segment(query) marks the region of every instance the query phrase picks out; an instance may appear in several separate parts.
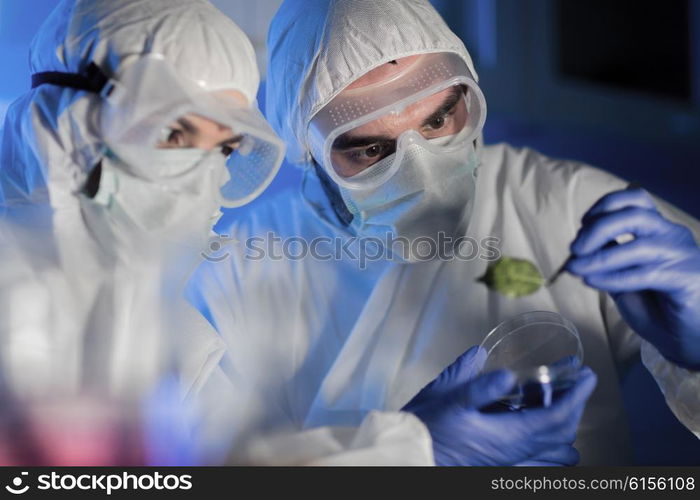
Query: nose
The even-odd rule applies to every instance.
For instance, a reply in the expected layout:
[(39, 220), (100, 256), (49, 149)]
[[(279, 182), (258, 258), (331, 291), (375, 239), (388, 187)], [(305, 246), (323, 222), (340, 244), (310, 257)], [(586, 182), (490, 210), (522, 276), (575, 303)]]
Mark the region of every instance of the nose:
[(400, 134), (397, 140), (397, 149), (404, 149), (412, 144), (419, 143), (423, 142), (426, 138), (418, 131), (413, 129), (408, 129)]

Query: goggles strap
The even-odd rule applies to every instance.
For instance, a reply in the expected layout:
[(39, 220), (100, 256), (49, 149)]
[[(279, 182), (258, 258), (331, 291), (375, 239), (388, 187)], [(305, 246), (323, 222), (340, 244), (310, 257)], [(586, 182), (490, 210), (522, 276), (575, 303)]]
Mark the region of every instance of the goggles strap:
[[(87, 91), (99, 94), (107, 98), (115, 87), (101, 68), (92, 61), (85, 69), (84, 74), (49, 71), (36, 73), (31, 75), (31, 89), (35, 88), (41, 85), (47, 84)], [(82, 192), (90, 198), (94, 198), (98, 191), (101, 179), (101, 159), (90, 173)]]
[(36, 73), (31, 76), (31, 85), (33, 89), (44, 84), (48, 84), (77, 89), (101, 94), (104, 93), (107, 97), (113, 88), (113, 86), (109, 85), (110, 80), (101, 68), (92, 61), (87, 67), (83, 73), (70, 73), (50, 71)]

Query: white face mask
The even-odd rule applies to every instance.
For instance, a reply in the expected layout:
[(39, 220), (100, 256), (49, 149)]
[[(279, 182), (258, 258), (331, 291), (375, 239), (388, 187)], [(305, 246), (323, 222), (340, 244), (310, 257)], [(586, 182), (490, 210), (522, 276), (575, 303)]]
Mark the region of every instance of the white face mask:
[(160, 181), (147, 180), (131, 174), (129, 167), (110, 154), (103, 159), (101, 177), (98, 190), (94, 198), (84, 198), (83, 210), (100, 238), (108, 238), (107, 244), (143, 240), (166, 236), (170, 239), (206, 236), (213, 225), (212, 215), (218, 211), (221, 199), (219, 189), (229, 179), (224, 156), (217, 151), (209, 153), (196, 149), (154, 149), (145, 153), (156, 171), (180, 172), (179, 175)]
[[(475, 189), (475, 177), (474, 172), (478, 162), (474, 144), (469, 142), (460, 147), (434, 153), (418, 144), (412, 144), (406, 149), (401, 165), (391, 178), (376, 188), (365, 190), (351, 190), (341, 187), (340, 192), (349, 210), (353, 215), (351, 226), (358, 236), (379, 238), (384, 242), (401, 238), (405, 243), (393, 244), (388, 250), (404, 261), (411, 262), (433, 258), (444, 250), (449, 253), (452, 249), (444, 237), (455, 239), (462, 237), (471, 213)], [(447, 146), (453, 137), (444, 137), (427, 141), (434, 145)], [(381, 168), (381, 163), (394, 160), (389, 156), (373, 166)]]

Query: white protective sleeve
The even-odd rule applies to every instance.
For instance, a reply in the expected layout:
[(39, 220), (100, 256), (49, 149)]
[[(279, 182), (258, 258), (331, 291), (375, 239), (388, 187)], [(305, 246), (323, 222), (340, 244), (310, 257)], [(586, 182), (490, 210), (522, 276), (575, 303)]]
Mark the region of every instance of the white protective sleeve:
[(427, 466), (434, 465), (431, 439), (428, 430), (418, 418), (411, 414), (403, 412), (387, 412), (371, 411), (359, 427), (320, 427), (258, 439), (249, 445), (245, 451), (243, 462), (247, 464), (262, 465), (349, 466)]
[[(700, 439), (700, 373), (684, 369), (665, 359), (654, 346), (646, 341), (642, 341), (641, 351), (643, 363), (654, 377), (667, 402), (668, 406), (683, 425), (684, 425)], [(700, 242), (700, 222), (687, 214), (660, 199), (656, 198), (655, 201), (661, 213), (670, 220), (686, 226), (692, 231), (696, 242)]]
[(680, 367), (665, 359), (653, 345), (643, 340), (641, 350), (643, 363), (654, 377), (666, 399), (668, 405), (678, 419), (682, 423), (700, 439), (700, 372), (694, 372)]
[[(292, 465), (398, 465), (407, 466), (434, 465), (431, 437), (425, 425), (411, 413), (371, 411), (357, 427), (324, 426), (301, 430), (290, 429), (265, 431), (257, 428), (257, 409), (264, 399), (265, 389), (251, 387), (231, 370), (225, 370), (226, 347), (209, 323), (193, 309), (184, 304), (179, 312), (177, 321), (181, 328), (178, 335), (179, 369), (184, 398), (197, 405), (199, 417), (193, 421), (199, 455), (205, 462), (279, 466)], [(235, 444), (230, 449), (228, 443)]]

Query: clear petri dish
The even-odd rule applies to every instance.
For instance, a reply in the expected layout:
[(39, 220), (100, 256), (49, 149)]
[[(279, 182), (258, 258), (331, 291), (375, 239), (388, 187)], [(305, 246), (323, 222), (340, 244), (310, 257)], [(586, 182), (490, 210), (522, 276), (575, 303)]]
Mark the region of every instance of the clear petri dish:
[(512, 391), (491, 409), (495, 410), (502, 409), (516, 410), (528, 407), (549, 406), (559, 396), (574, 384), (583, 362), (583, 349), (577, 329), (573, 323), (555, 312), (543, 311), (530, 311), (512, 318), (498, 325), (483, 340), (481, 347), (486, 350), (487, 356), (483, 372), (505, 369), (512, 371), (516, 375), (517, 382)]

